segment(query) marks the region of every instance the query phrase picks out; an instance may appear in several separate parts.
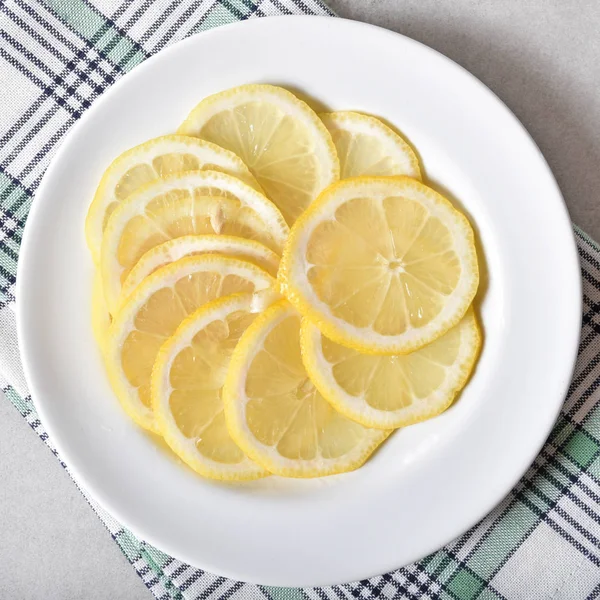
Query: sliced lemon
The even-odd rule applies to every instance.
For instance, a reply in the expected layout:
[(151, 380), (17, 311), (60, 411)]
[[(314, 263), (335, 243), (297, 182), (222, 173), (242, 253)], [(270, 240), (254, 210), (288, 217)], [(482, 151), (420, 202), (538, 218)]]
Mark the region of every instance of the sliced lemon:
[(152, 407), (159, 427), (166, 442), (179, 457), (194, 470), (206, 477), (223, 480), (247, 480), (264, 476), (269, 473), (249, 459), (231, 438), (226, 427), (221, 394), (231, 355), (240, 337), (256, 316), (256, 305), (252, 294), (237, 294), (213, 301), (189, 316), (161, 348), (157, 356), (152, 373), (151, 386)]
[(126, 151), (113, 161), (103, 175), (88, 212), (85, 229), (88, 244), (96, 264), (100, 259), (100, 251), (103, 231), (110, 215), (119, 203), (143, 186), (151, 181), (184, 171), (208, 169), (223, 172), (236, 177), (260, 191), (260, 187), (240, 158), (233, 153), (207, 141), (192, 137), (180, 135), (166, 135), (148, 141)]
[(130, 196), (113, 211), (104, 232), (101, 255), (101, 267), (103, 286), (109, 309), (112, 314), (118, 306), (122, 285), (131, 269), (145, 253), (156, 246), (172, 239), (192, 234), (223, 234), (256, 240), (274, 251), (280, 252), (288, 232), (288, 227), (277, 209), (266, 197), (237, 179), (225, 174), (211, 171), (196, 171), (176, 175), (150, 183)]
[(260, 267), (271, 275), (276, 276), (280, 258), (271, 250), (256, 241), (225, 235), (200, 235), (198, 236), (186, 236), (174, 239), (154, 247), (143, 255), (129, 273), (121, 289), (121, 303), (128, 297), (142, 280), (160, 267), (169, 264), (187, 256), (202, 254), (217, 254), (230, 256), (251, 262)]
[(325, 113), (319, 115), (331, 135), (336, 148), (340, 164), (340, 179), (366, 175), (371, 176), (387, 176), (404, 175), (421, 180), (421, 175), (418, 158), (413, 150), (399, 135), (377, 118), (349, 111)]
[(111, 321), (111, 317), (108, 311), (102, 288), (102, 280), (99, 272), (97, 271), (94, 276), (92, 292), (91, 313), (91, 317), (92, 331), (97, 344), (102, 351), (105, 346)]
[(151, 409), (150, 383), (151, 371), (159, 348), (173, 333), (184, 318), (208, 302), (220, 297), (236, 293), (251, 293), (272, 287), (274, 279), (260, 268), (248, 262), (217, 255), (202, 255), (183, 258), (154, 272), (140, 284), (114, 318), (109, 331), (105, 353), (105, 361), (112, 386), (124, 409), (141, 426), (154, 431), (158, 431)]
[(293, 477), (316, 477), (349, 471), (360, 467), (391, 432), (382, 430), (367, 428), (345, 417), (324, 400), (309, 378), (301, 360), (299, 335), (300, 315), (283, 300), (271, 306), (251, 324), (241, 338), (233, 354), (223, 392), (226, 422), (231, 435), (240, 448), (253, 460), (274, 474)]
[(329, 339), (361, 351), (379, 354), (397, 354), (410, 352), (438, 338), (460, 321), (475, 296), (479, 278), (473, 230), (465, 216), (453, 207), (449, 201), (420, 182), (408, 177), (380, 178), (363, 177), (341, 181), (327, 189), (294, 225), (285, 248), (278, 275), (283, 292), (302, 314), (314, 322)]
[(365, 354), (333, 342), (322, 335), (319, 329), (304, 318), (301, 329), (302, 359), (312, 381), (326, 400), (337, 410), (346, 416), (366, 426), (385, 429), (403, 427), (425, 420), (439, 414), (448, 408), (458, 393), (465, 385), (473, 369), (481, 347), (481, 337), (474, 312), (471, 308), (459, 324), (430, 344), (409, 354), (388, 356)]
[(322, 122), (310, 107), (287, 90), (272, 85), (244, 85), (206, 98), (194, 108), (179, 129), (179, 133), (196, 136), (213, 142), (236, 153), (250, 169), (268, 196), (279, 208), (290, 225), (323, 189), (339, 178), (339, 165), (335, 148), (330, 135)]

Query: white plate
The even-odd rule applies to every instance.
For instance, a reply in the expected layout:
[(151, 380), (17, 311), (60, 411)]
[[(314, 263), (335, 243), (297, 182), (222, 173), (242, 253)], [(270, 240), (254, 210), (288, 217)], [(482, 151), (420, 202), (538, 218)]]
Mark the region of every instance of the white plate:
[[(567, 212), (552, 174), (534, 143), (509, 110), (474, 77), (435, 51), (402, 36), (364, 24), (329, 18), (286, 17), (261, 19), (223, 27), (188, 39), (151, 58), (116, 84), (74, 126), (45, 175), (28, 220), (19, 263), (18, 322), (24, 366), (35, 403), (47, 429), (78, 481), (113, 515), (142, 538), (186, 562), (232, 578), (272, 585), (303, 586), (345, 582), (387, 572), (427, 555), (474, 525), (508, 492), (536, 456), (558, 413), (572, 373), (580, 328), (581, 294), (577, 255)], [(246, 485), (220, 485), (200, 478), (172, 458), (127, 419), (110, 390), (92, 335), (89, 317), (93, 267), (84, 239), (84, 217), (101, 172), (118, 153), (149, 138), (174, 131), (190, 110), (204, 96), (246, 82), (272, 82), (306, 94), (330, 109), (352, 109), (380, 115), (399, 128), (419, 150), (428, 179), (466, 210), (477, 229), (487, 276), (483, 276), (481, 314), (485, 329), (485, 346), (476, 374), (457, 403), (441, 417), (396, 433), (364, 468), (347, 475), (311, 481), (269, 479)]]

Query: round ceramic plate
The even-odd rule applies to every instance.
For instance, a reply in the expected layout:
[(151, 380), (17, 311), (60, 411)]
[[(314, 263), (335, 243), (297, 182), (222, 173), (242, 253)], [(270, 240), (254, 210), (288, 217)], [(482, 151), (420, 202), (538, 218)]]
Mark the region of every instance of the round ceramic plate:
[[(330, 18), (285, 17), (258, 19), (202, 33), (157, 54), (118, 82), (75, 125), (48, 169), (28, 219), (19, 263), (18, 296), (19, 334), (27, 379), (43, 422), (77, 480), (115, 517), (144, 539), (176, 557), (207, 570), (241, 580), (273, 585), (306, 586), (345, 582), (384, 573), (421, 558), (458, 536), (489, 512), (512, 487), (534, 459), (557, 416), (571, 376), (580, 328), (581, 291), (577, 256), (568, 215), (553, 176), (535, 144), (509, 110), (479, 81), (442, 55), (405, 37), (372, 26)], [(428, 181), (468, 213), (476, 228), (483, 274), (478, 304), (485, 332), (484, 349), (474, 377), (456, 403), (443, 416), (397, 432), (361, 470), (341, 476), (305, 481), (271, 478), (244, 485), (220, 485), (195, 475), (128, 420), (111, 391), (91, 332), (90, 313), (93, 267), (84, 239), (84, 216), (103, 170), (120, 152), (147, 139), (174, 131), (198, 101), (217, 91), (253, 81), (282, 85), (308, 99), (318, 109), (351, 109), (381, 116), (395, 126), (418, 148)]]

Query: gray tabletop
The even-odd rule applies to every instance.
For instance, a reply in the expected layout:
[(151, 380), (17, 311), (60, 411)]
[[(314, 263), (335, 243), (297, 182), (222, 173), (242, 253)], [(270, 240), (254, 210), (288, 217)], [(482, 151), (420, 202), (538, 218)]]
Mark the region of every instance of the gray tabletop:
[[(536, 140), (554, 172), (565, 197), (573, 220), (595, 238), (600, 240), (600, 92), (598, 88), (600, 79), (600, 6), (593, 0), (329, 0), (329, 5), (341, 16), (370, 22), (392, 29), (434, 47), (468, 69), (483, 81), (514, 111)], [(58, 462), (7, 401), (0, 400), (0, 572), (0, 598), (59, 600), (80, 599), (150, 599), (150, 594)]]

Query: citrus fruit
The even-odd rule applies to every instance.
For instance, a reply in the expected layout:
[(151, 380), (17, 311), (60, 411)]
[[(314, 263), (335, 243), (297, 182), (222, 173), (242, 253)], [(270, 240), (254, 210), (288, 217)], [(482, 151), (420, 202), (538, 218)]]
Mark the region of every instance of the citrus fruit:
[(397, 354), (410, 352), (438, 338), (460, 321), (475, 296), (479, 278), (473, 230), (465, 216), (446, 199), (420, 182), (408, 177), (365, 177), (344, 180), (328, 188), (294, 225), (285, 247), (278, 274), (282, 291), (290, 301), (330, 339), (360, 351), (381, 354)]
[(115, 159), (104, 173), (89, 209), (85, 227), (87, 241), (95, 262), (100, 261), (100, 251), (103, 231), (110, 215), (119, 203), (141, 187), (151, 181), (184, 171), (208, 169), (227, 173), (238, 178), (260, 191), (258, 184), (245, 165), (235, 154), (207, 141), (192, 137), (180, 135), (166, 135), (148, 141), (128, 150)]
[(236, 153), (250, 169), (270, 199), (277, 205), (290, 225), (322, 190), (339, 178), (339, 165), (335, 148), (330, 135), (322, 122), (310, 107), (287, 90), (272, 85), (244, 85), (205, 98), (191, 112), (179, 129), (179, 133), (196, 136), (213, 142)]
[(186, 236), (174, 239), (154, 247), (143, 255), (129, 273), (122, 286), (121, 293), (121, 302), (125, 300), (143, 279), (160, 267), (173, 262), (187, 256), (202, 254), (217, 254), (235, 257), (252, 262), (266, 271), (271, 275), (276, 276), (280, 258), (272, 251), (256, 241), (225, 235), (199, 235), (197, 236)]
[(155, 246), (175, 238), (193, 234), (223, 234), (257, 240), (276, 252), (280, 252), (288, 231), (288, 227), (276, 207), (263, 195), (239, 180), (225, 174), (211, 171), (194, 171), (176, 175), (150, 183), (130, 196), (113, 211), (104, 232), (101, 255), (101, 267), (103, 286), (109, 309), (112, 314), (117, 308), (123, 282), (142, 255)]
[(360, 467), (391, 432), (382, 430), (367, 428), (345, 417), (324, 400), (309, 378), (301, 359), (299, 334), (300, 328), (300, 316), (288, 303), (282, 301), (273, 305), (255, 319), (242, 336), (233, 353), (223, 392), (226, 422), (232, 438), (250, 458), (274, 474), (293, 477), (316, 477), (349, 471)]
[(242, 260), (216, 255), (202, 255), (183, 258), (157, 270), (140, 284), (115, 316), (111, 324), (105, 349), (105, 361), (112, 386), (124, 409), (140, 426), (156, 431), (157, 427), (151, 410), (150, 393), (150, 378), (156, 355), (161, 345), (172, 335), (183, 319), (203, 305), (219, 297), (237, 293), (249, 293), (270, 288), (274, 282), (273, 278), (257, 266)]
[(269, 474), (246, 456), (230, 437), (226, 426), (221, 395), (231, 355), (240, 337), (256, 316), (252, 294), (236, 294), (213, 301), (186, 318), (161, 348), (157, 356), (152, 373), (151, 386), (152, 407), (160, 430), (166, 442), (183, 461), (200, 474), (214, 479), (229, 480), (254, 479)]
[(340, 164), (340, 179), (366, 175), (371, 176), (385, 176), (406, 175), (420, 180), (421, 176), (418, 159), (414, 151), (399, 135), (377, 118), (350, 111), (338, 111), (340, 112), (324, 113), (319, 115), (331, 135), (336, 148)]
[(432, 343), (409, 354), (399, 355), (375, 355), (362, 353), (328, 340), (308, 319), (303, 319), (301, 330), (302, 359), (312, 381), (326, 400), (337, 410), (346, 416), (366, 426), (385, 429), (403, 427), (438, 415), (446, 409), (466, 383), (474, 367), (481, 345), (481, 337), (474, 312), (470, 308), (461, 322)]

